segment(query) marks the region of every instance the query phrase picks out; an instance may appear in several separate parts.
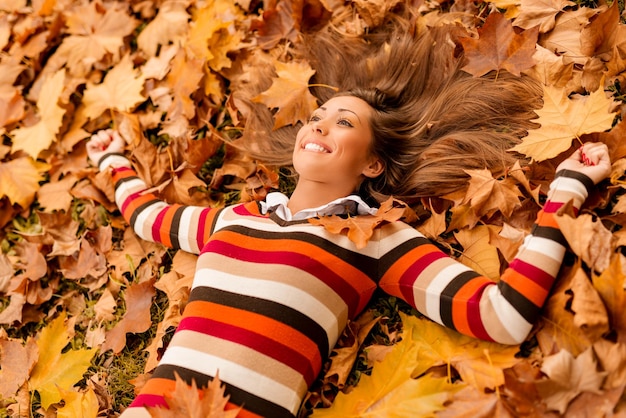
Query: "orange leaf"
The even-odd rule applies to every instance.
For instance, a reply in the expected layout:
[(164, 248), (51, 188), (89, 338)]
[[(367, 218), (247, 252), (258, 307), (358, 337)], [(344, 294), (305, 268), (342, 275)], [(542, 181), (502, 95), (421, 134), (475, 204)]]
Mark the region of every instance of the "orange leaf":
[(310, 92), (308, 88), (308, 82), (315, 72), (306, 61), (284, 63), (277, 61), (275, 64), (278, 77), (274, 78), (270, 88), (254, 98), (253, 101), (266, 104), (269, 108), (278, 108), (275, 118), (274, 129), (289, 125), (295, 125), (301, 121), (306, 121), (309, 116), (317, 107), (316, 99)]
[(482, 76), (493, 70), (497, 71), (506, 70), (512, 74), (519, 76), (521, 72), (532, 67), (535, 63), (532, 57), (535, 51), (535, 46), (538, 36), (538, 27), (527, 30), (520, 34), (516, 34), (510, 21), (505, 18), (502, 14), (494, 12), (488, 16), (483, 27), (478, 29), (479, 39), (475, 39), (468, 37), (460, 39), (468, 62), (463, 70), (477, 77)]
[(323, 226), (331, 233), (339, 234), (347, 229), (347, 236), (351, 241), (355, 243), (358, 249), (364, 248), (371, 237), (375, 228), (383, 222), (393, 222), (404, 218), (406, 222), (412, 222), (416, 217), (414, 212), (405, 203), (391, 197), (382, 203), (376, 215), (364, 215), (343, 217), (336, 215), (326, 216), (319, 218), (308, 218), (310, 223)]

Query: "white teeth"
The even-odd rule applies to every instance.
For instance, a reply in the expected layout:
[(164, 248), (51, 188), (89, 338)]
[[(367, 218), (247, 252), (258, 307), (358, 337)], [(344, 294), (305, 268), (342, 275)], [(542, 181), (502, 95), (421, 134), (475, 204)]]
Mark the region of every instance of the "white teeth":
[(304, 147), (305, 150), (309, 150), (319, 152), (328, 152), (324, 147), (318, 144), (314, 143), (307, 143)]

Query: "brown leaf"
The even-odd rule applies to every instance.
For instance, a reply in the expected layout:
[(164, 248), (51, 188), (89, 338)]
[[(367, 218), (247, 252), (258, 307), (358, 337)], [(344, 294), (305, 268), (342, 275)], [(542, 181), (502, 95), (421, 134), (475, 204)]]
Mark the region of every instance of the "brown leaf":
[(4, 399), (9, 399), (13, 397), (28, 377), (38, 357), (38, 348), (34, 339), (28, 339), (25, 346), (20, 339), (10, 339), (0, 338), (0, 395)]
[(574, 324), (583, 330), (591, 341), (596, 341), (609, 330), (609, 320), (605, 306), (600, 297), (582, 268), (578, 268), (572, 282), (571, 289), (573, 296), (571, 308), (574, 313)]
[(512, 74), (519, 76), (521, 72), (532, 67), (535, 63), (532, 57), (535, 51), (535, 45), (537, 41), (539, 28), (535, 27), (524, 31), (520, 34), (516, 34), (510, 21), (503, 15), (497, 12), (493, 12), (487, 18), (482, 28), (478, 29), (479, 40), (468, 37), (460, 38), (468, 62), (462, 69), (476, 77), (482, 76), (492, 71), (506, 70)]
[(573, 252), (581, 258), (590, 267), (596, 271), (600, 272), (605, 270), (609, 265), (613, 248), (613, 237), (610, 231), (604, 226), (600, 220), (589, 214), (582, 214), (575, 218), (565, 215), (555, 217), (557, 223), (561, 231), (565, 237)]
[(289, 125), (295, 125), (299, 122), (304, 122), (317, 107), (317, 100), (309, 90), (309, 80), (315, 72), (306, 61), (297, 61), (285, 63), (277, 61), (275, 63), (277, 75), (270, 88), (254, 98), (253, 101), (267, 105), (270, 109), (277, 108), (278, 110), (275, 115), (274, 129)]
[(151, 322), (150, 309), (155, 292), (153, 279), (136, 284), (132, 284), (125, 292), (124, 295), (126, 311), (121, 321), (117, 323), (113, 329), (106, 333), (105, 340), (100, 349), (103, 353), (111, 348), (116, 354), (122, 351), (126, 343), (126, 333), (140, 333), (145, 331), (150, 328)]
[(506, 217), (510, 216), (514, 209), (520, 205), (520, 198), (522, 195), (518, 188), (511, 179), (507, 178), (502, 180), (494, 179), (491, 173), (487, 168), (482, 170), (465, 170), (470, 177), (469, 184), (463, 203), (470, 203), (478, 217), (490, 216), (499, 210)]
[(415, 218), (415, 213), (407, 205), (400, 201), (391, 197), (382, 203), (376, 215), (366, 215), (341, 217), (336, 215), (326, 216), (319, 218), (309, 218), (308, 220), (311, 224), (324, 226), (330, 233), (340, 234), (347, 229), (347, 236), (351, 241), (355, 243), (357, 248), (364, 248), (371, 237), (375, 228), (383, 222), (393, 222), (404, 218), (408, 222), (412, 222)]
[(173, 393), (164, 396), (169, 409), (152, 407), (147, 408), (151, 416), (157, 418), (178, 418), (182, 417), (191, 418), (234, 418), (238, 415), (240, 408), (225, 410), (230, 395), (224, 395), (225, 388), (219, 379), (219, 372), (211, 381), (206, 388), (202, 389), (197, 388), (195, 380), (189, 386), (175, 371), (176, 384)]

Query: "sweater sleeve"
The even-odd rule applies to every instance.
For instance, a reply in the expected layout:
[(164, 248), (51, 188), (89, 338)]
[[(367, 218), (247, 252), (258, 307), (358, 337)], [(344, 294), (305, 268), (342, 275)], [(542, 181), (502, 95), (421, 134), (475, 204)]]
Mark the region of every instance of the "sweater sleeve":
[(219, 209), (175, 204), (169, 204), (159, 199), (153, 193), (147, 192), (147, 185), (138, 175), (127, 158), (120, 154), (111, 153), (103, 156), (99, 163), (100, 170), (111, 169), (115, 188), (115, 201), (122, 215), (139, 237), (145, 240), (157, 242), (174, 249), (179, 249), (196, 254), (200, 252), (207, 240), (213, 228)]
[(409, 238), (406, 232), (390, 234), (389, 239), (402, 241), (401, 245), (395, 247), (400, 251), (394, 255), (393, 245), (385, 244), (389, 250), (381, 258), (381, 288), (388, 293), (402, 298), (434, 321), (468, 335), (485, 340), (509, 344), (519, 344), (526, 339), (538, 317), (562, 264), (566, 249), (566, 242), (555, 219), (555, 213), (565, 204), (572, 201), (576, 214), (588, 195), (588, 189), (594, 185), (589, 178), (576, 172), (562, 170), (556, 174), (555, 180), (551, 183), (547, 201), (538, 215), (531, 232), (497, 283), (481, 275), (448, 256), (417, 231)]

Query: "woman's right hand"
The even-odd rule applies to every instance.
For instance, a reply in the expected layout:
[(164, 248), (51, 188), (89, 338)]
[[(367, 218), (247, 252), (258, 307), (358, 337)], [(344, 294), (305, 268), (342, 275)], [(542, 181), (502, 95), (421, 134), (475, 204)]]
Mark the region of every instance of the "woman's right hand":
[(86, 146), (88, 157), (93, 165), (97, 166), (100, 160), (104, 155), (112, 153), (122, 153), (126, 144), (117, 131), (110, 129), (104, 129), (106, 130), (101, 130), (92, 135)]
[(560, 163), (556, 170), (557, 172), (562, 169), (565, 169), (578, 172), (587, 176), (596, 184), (609, 176), (611, 172), (611, 163), (608, 148), (605, 144), (588, 142), (578, 149), (568, 158)]

